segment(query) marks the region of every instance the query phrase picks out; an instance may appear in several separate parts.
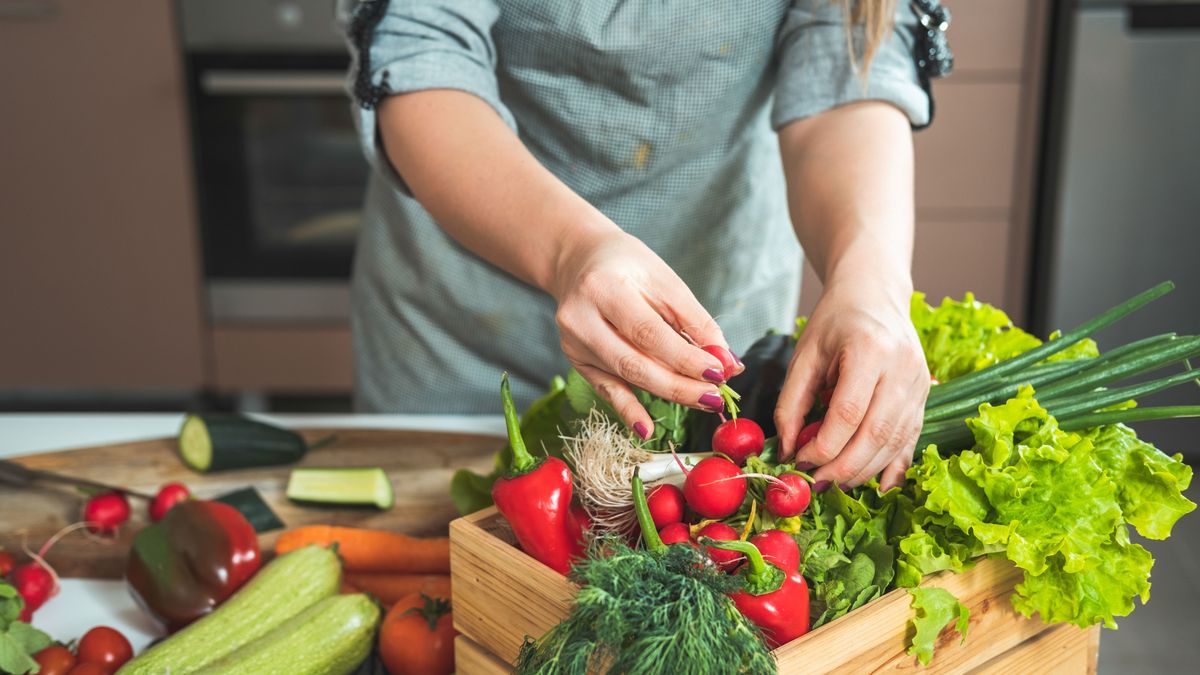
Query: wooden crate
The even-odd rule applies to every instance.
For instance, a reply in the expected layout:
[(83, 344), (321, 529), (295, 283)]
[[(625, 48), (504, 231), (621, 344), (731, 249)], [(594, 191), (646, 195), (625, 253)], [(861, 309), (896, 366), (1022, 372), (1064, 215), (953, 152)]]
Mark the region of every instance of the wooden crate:
[[(940, 634), (932, 663), (923, 669), (915, 658), (906, 654), (911, 630), (910, 594), (901, 588), (855, 611), (781, 647), (774, 652), (781, 673), (874, 672), (913, 670), (929, 673), (1095, 673), (1099, 644), (1099, 627), (1083, 630), (1067, 625), (1050, 625), (1018, 615), (1008, 600), (1022, 573), (1006, 560), (983, 560), (967, 573), (931, 575), (922, 585), (947, 588), (972, 610), (967, 644), (960, 644), (958, 635), (950, 625)], [(576, 588), (562, 576), (518, 550), (506, 521), (492, 507), (453, 521), (450, 526), (452, 583), (455, 626), (463, 634), (455, 644), (460, 675), (477, 675), (507, 672), (526, 636), (540, 636), (568, 614)]]

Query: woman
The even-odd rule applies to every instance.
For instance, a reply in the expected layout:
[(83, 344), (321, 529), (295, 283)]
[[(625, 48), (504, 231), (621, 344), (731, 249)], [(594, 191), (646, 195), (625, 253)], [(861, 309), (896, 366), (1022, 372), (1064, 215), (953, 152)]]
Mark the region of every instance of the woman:
[[(575, 366), (635, 432), (648, 437), (654, 424), (629, 386), (700, 409), (719, 409), (720, 362), (695, 345), (745, 347), (769, 329), (790, 326), (799, 295), (800, 241), (826, 288), (796, 351), (776, 413), (783, 457), (816, 466), (817, 481), (855, 485), (879, 474), (885, 487), (899, 482), (911, 458), (930, 378), (908, 316), (913, 220), (911, 128), (928, 123), (931, 105), (913, 58), (916, 16), (906, 1), (859, 0), (852, 9), (839, 0), (712, 1), (608, 0), (394, 0), (362, 3), (350, 26), (357, 53), (355, 91), (364, 146), (374, 167), (354, 275), (358, 402), (368, 412), (494, 412), (499, 372), (510, 371), (519, 401), (529, 402), (553, 375)], [(835, 385), (827, 421), (814, 441), (796, 449), (799, 426), (819, 391)]]

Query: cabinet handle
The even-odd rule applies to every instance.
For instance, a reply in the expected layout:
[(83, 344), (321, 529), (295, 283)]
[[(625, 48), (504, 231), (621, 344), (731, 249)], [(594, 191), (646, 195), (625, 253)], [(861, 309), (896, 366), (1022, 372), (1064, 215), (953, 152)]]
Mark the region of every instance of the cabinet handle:
[(0, 20), (18, 21), (27, 20), (46, 20), (54, 18), (59, 14), (59, 4), (53, 0), (0, 0)]
[(214, 70), (203, 73), (201, 77), (201, 90), (209, 95), (239, 96), (306, 95), (345, 95), (345, 71), (236, 71)]

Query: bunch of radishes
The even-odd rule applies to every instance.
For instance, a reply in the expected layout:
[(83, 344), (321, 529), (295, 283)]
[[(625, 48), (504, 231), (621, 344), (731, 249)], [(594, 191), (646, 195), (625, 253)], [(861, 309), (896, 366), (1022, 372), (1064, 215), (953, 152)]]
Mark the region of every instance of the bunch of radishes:
[[(739, 532), (724, 520), (738, 513), (746, 499), (749, 479), (761, 479), (768, 482), (763, 497), (763, 508), (775, 518), (791, 518), (804, 513), (811, 499), (811, 489), (807, 477), (796, 471), (785, 471), (778, 476), (742, 470), (748, 459), (760, 455), (766, 446), (763, 429), (751, 419), (734, 417), (717, 426), (712, 438), (714, 456), (705, 458), (686, 471), (683, 488), (667, 483), (652, 487), (647, 496), (650, 514), (664, 544), (695, 543), (701, 536), (717, 540), (733, 540), (741, 538)], [(765, 555), (786, 569), (796, 569), (799, 564), (799, 550), (794, 537), (780, 530), (769, 529), (749, 538)], [(723, 570), (734, 571), (743, 557), (736, 552), (709, 548), (707, 554)], [(732, 376), (736, 368), (736, 360), (725, 348), (710, 345), (702, 348), (721, 360), (727, 378)], [(802, 430), (802, 435), (814, 436), (819, 422)]]
[[(26, 622), (30, 621), (34, 612), (47, 602), (58, 590), (58, 577), (52, 567), (46, 562), (45, 557), (54, 544), (64, 536), (77, 529), (84, 528), (95, 535), (107, 537), (116, 535), (120, 528), (129, 520), (131, 509), (127, 496), (119, 491), (109, 491), (93, 495), (84, 502), (80, 522), (68, 526), (47, 540), (37, 552), (29, 552), (30, 561), (17, 566), (10, 553), (0, 550), (0, 577), (6, 577), (25, 602), (19, 619)], [(180, 483), (167, 483), (160, 488), (150, 503), (148, 509), (150, 519), (156, 522), (164, 517), (171, 507), (189, 498), (190, 493), (187, 487)]]

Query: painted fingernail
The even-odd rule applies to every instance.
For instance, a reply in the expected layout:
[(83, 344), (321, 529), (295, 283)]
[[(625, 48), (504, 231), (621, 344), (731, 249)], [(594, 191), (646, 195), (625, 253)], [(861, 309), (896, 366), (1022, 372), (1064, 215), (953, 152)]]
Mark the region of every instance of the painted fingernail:
[(705, 380), (714, 383), (721, 383), (725, 381), (725, 377), (723, 372), (712, 368), (703, 371), (702, 375)]
[(848, 484), (840, 484), (839, 487), (843, 492), (847, 492), (853, 488)]
[(798, 462), (795, 464), (795, 468), (802, 471), (807, 471), (811, 470), (817, 466), (813, 463), (807, 462)]
[(812, 486), (812, 490), (815, 492), (822, 492), (829, 488), (831, 481), (827, 480), (816, 481)]
[(701, 406), (717, 411), (724, 410), (724, 402), (721, 396), (715, 392), (706, 392), (699, 397), (698, 402)]
[(731, 352), (731, 355), (737, 365), (742, 366), (744, 366), (744, 364), (740, 358), (737, 354)]
[(650, 435), (647, 425), (640, 421), (633, 424), (633, 429), (638, 436), (644, 440), (648, 440)]

